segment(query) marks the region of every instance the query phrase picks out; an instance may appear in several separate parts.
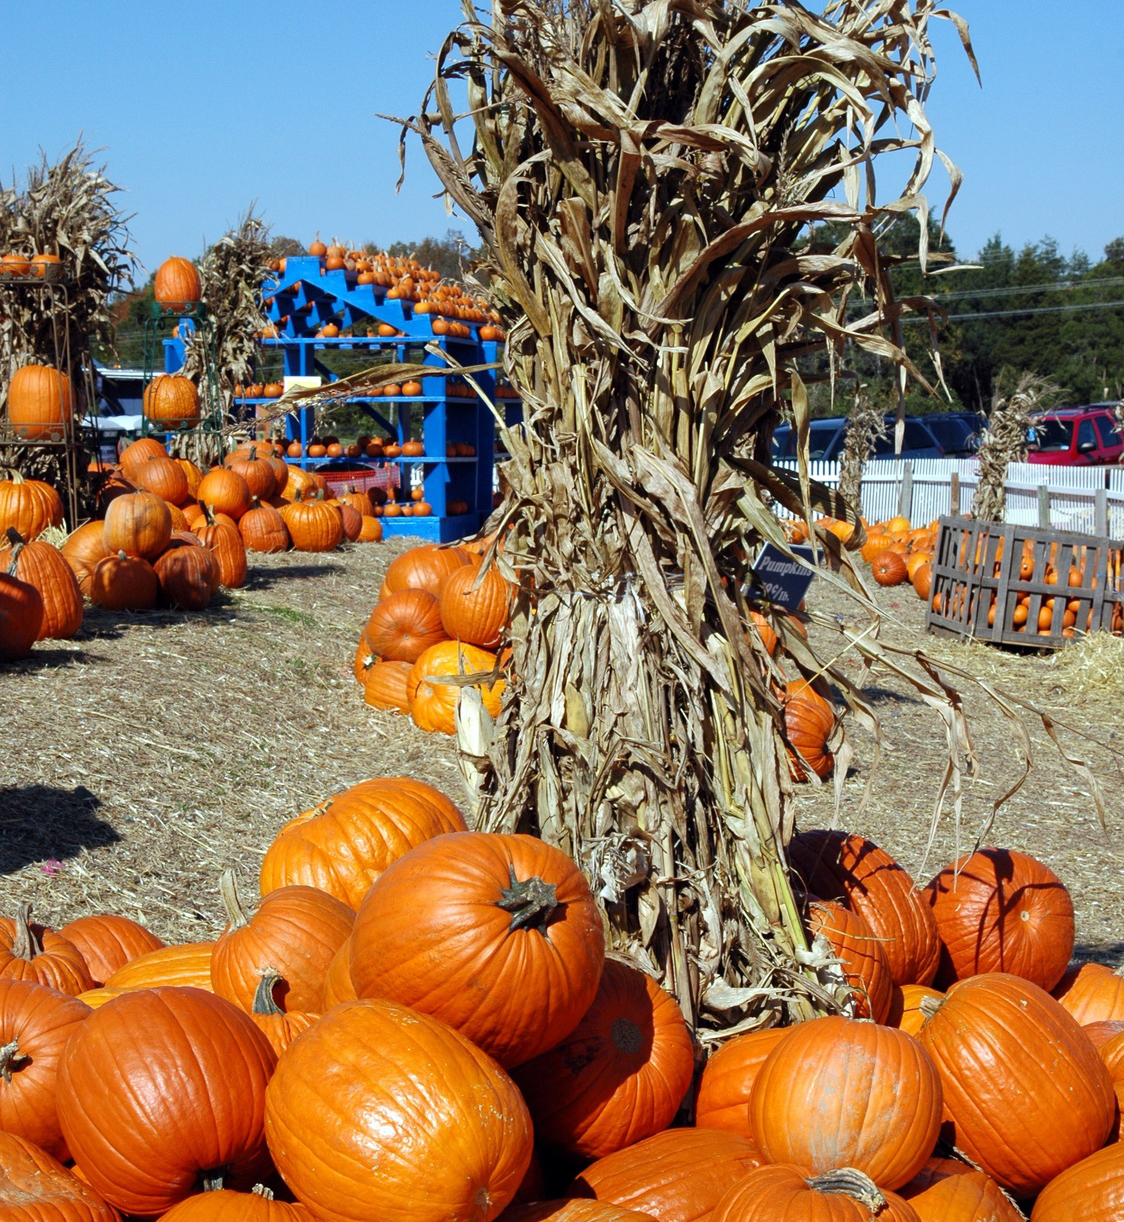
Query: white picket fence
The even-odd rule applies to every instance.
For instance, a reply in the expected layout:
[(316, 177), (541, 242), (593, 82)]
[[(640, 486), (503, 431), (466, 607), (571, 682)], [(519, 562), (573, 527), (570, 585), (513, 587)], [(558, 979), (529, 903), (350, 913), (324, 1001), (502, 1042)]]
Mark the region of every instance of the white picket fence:
[[(1011, 462), (1007, 471), (1005, 521), (1020, 525), (1047, 525), (1078, 532), (1104, 535), (1115, 540), (1124, 539), (1124, 467), (1065, 467)], [(861, 489), (863, 512), (868, 521), (883, 520), (902, 512), (914, 526), (925, 525), (933, 519), (953, 512), (953, 475), (959, 486), (959, 513), (969, 513), (978, 480), (978, 463), (974, 459), (872, 460), (864, 467)], [(812, 478), (833, 488), (839, 484), (840, 463), (815, 461), (809, 465)], [(796, 470), (796, 462), (787, 460), (774, 465)]]

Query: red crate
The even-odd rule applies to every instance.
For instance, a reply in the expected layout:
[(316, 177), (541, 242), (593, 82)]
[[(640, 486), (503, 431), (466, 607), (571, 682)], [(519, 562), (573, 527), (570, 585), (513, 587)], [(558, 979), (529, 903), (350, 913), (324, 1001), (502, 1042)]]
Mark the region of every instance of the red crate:
[(390, 465), (385, 467), (368, 469), (363, 471), (335, 471), (329, 468), (322, 468), (316, 473), (324, 478), (333, 494), (351, 487), (354, 491), (362, 493), (377, 487), (387, 492), (388, 496), (400, 486), (400, 474), (396, 465)]
[(1124, 629), (1124, 544), (1096, 536), (955, 517), (941, 517), (931, 570), (932, 584), (926, 615), (926, 629), (952, 635), (1032, 648), (1056, 648), (1097, 630), (1121, 634)]

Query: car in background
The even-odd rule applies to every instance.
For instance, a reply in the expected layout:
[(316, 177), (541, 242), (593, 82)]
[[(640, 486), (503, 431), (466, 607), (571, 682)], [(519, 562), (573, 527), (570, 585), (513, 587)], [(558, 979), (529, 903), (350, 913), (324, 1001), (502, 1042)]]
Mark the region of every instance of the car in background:
[[(906, 417), (901, 455), (894, 455), (894, 427), (896, 416), (886, 416), (887, 435), (879, 439), (872, 457), (881, 459), (898, 457), (909, 460), (944, 457), (944, 450), (926, 423), (927, 418)], [(836, 461), (841, 459), (848, 417), (829, 417), (811, 420), (809, 428), (809, 456), (811, 460)], [(794, 459), (796, 455), (796, 433), (789, 424), (782, 424), (774, 431), (772, 453), (774, 459)]]
[(1083, 406), (1059, 408), (1032, 416), (1028, 439), (1027, 461), (1035, 464), (1064, 465), (1104, 465), (1120, 462), (1124, 456), (1124, 436), (1117, 421), (1115, 402), (1103, 402)]
[(951, 411), (953, 412), (928, 414), (922, 418), (943, 449), (946, 457), (970, 457), (977, 453), (986, 422), (982, 415), (968, 411)]

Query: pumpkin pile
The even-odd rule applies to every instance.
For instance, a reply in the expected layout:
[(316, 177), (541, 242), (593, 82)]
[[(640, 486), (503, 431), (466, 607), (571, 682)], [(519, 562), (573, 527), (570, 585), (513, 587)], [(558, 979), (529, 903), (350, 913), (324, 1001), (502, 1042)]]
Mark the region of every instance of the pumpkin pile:
[(1063, 883), (1027, 854), (985, 848), (947, 866), (921, 890), (879, 845), (843, 831), (801, 831), (790, 846), (793, 875), (807, 893), (811, 952), (839, 968), (841, 1014), (732, 1036), (710, 1056), (693, 1093), (699, 1044), (672, 998), (637, 965), (606, 955), (602, 916), (584, 875), (564, 853), (533, 837), (469, 831), (457, 806), (422, 781), (383, 777), (354, 785), (283, 824), (261, 861), (257, 909), (246, 906), (229, 871), (220, 880), (228, 921), (212, 940), (168, 946), (143, 926), (118, 914), (86, 914), (53, 931), (33, 921), (27, 906), (0, 927), (0, 1213), (12, 1220), (50, 1217), (372, 1222), (387, 1217), (515, 1222), (736, 1222), (814, 1218), (1016, 1222), (1032, 1200), (1034, 1222), (1098, 1222), (1119, 1217), (1124, 1190), (1118, 1097), (1124, 1097), (1124, 980), (1105, 965), (1070, 966), (1074, 912)]
[(483, 554), (491, 540), (449, 547), (426, 543), (405, 551), (388, 566), (376, 603), (359, 637), (353, 669), (369, 706), (411, 716), (417, 725), (428, 732), (455, 733), (455, 709), (462, 686), (469, 682), (480, 691), (485, 707), (492, 716), (498, 714), (505, 686), (498, 654), (512, 607), (514, 588), (495, 562), (483, 565)]

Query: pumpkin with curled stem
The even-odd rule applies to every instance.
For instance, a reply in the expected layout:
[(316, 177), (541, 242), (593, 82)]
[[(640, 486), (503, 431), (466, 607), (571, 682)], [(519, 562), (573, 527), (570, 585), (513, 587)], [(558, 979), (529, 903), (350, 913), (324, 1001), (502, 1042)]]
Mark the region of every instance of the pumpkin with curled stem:
[(782, 1218), (787, 1222), (865, 1222), (875, 1217), (881, 1222), (920, 1222), (917, 1212), (899, 1196), (876, 1185), (872, 1179), (854, 1168), (846, 1167), (811, 1176), (800, 1166), (782, 1164), (762, 1167), (746, 1176), (719, 1201), (710, 1217), (710, 1222), (770, 1222)]

